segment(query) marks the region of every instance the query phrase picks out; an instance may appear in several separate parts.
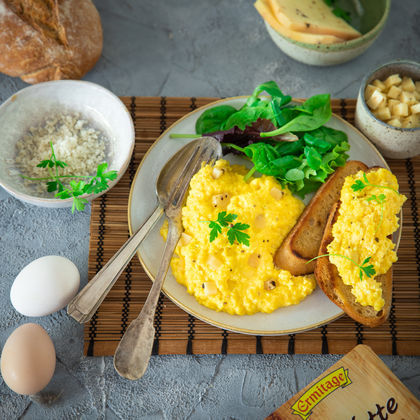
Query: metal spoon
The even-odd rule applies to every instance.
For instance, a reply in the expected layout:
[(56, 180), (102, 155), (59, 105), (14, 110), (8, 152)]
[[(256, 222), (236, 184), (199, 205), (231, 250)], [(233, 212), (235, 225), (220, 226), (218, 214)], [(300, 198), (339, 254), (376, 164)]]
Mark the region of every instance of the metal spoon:
[(200, 167), (202, 162), (209, 162), (221, 156), (221, 146), (214, 138), (208, 138), (200, 141), (198, 147), (194, 152), (186, 166), (186, 170), (179, 176), (177, 185), (169, 192), (169, 203), (165, 208), (165, 213), (169, 221), (168, 234), (162, 259), (155, 279), (146, 301), (138, 317), (131, 322), (118, 346), (114, 356), (114, 367), (120, 375), (128, 379), (135, 380), (141, 378), (147, 369), (151, 354), (155, 332), (154, 325), (154, 315), (162, 285), (169, 267), (170, 261), (182, 231), (181, 220), (181, 211), (191, 178)]
[(171, 195), (178, 183), (180, 177), (191, 158), (201, 153), (203, 144), (210, 144), (216, 147), (214, 138), (203, 137), (189, 143), (179, 150), (164, 166), (159, 175), (156, 186), (156, 192), (158, 199), (158, 205), (155, 210), (149, 217), (96, 275), (72, 300), (68, 305), (67, 310), (68, 314), (81, 323), (89, 321), (113, 286), (122, 272), (136, 252), (140, 244), (162, 215), (165, 209), (170, 203)]

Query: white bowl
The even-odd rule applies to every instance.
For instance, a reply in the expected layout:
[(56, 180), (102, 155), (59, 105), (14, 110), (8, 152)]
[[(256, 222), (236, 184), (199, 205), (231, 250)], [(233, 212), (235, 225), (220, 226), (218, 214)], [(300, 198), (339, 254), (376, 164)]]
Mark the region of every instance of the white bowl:
[(413, 157), (420, 154), (420, 127), (416, 128), (398, 128), (390, 125), (376, 118), (366, 104), (364, 91), (367, 85), (377, 78), (382, 81), (392, 74), (399, 73), (401, 77), (408, 76), (412, 78), (416, 81), (420, 80), (420, 63), (407, 60), (398, 60), (385, 64), (366, 76), (363, 80), (360, 87), (357, 100), (355, 116), (355, 123), (358, 129), (370, 139), (378, 148), (385, 157), (399, 159)]
[[(25, 186), (20, 176), (16, 174), (12, 164), (15, 160), (15, 146), (17, 141), (22, 138), (29, 128), (41, 124), (52, 115), (57, 115), (57, 112), (70, 113), (76, 112), (80, 114), (81, 118), (103, 133), (108, 140), (106, 147), (106, 159), (109, 169), (118, 171), (117, 179), (111, 182), (108, 189), (115, 185), (124, 173), (128, 166), (134, 146), (134, 125), (126, 107), (117, 96), (106, 89), (96, 84), (84, 81), (61, 80), (42, 83), (27, 87), (14, 94), (0, 106), (0, 185), (16, 198), (31, 204), (46, 207), (68, 207), (72, 205), (72, 199), (64, 199), (39, 197)], [(98, 194), (92, 194), (84, 197), (91, 200), (105, 193), (105, 191)]]

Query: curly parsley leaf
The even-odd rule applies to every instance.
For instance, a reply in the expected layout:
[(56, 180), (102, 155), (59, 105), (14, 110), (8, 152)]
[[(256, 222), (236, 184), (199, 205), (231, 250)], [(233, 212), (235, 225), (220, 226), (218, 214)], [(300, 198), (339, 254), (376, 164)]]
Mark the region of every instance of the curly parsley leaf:
[(210, 242), (213, 242), (222, 231), (222, 229), (221, 225), (217, 222), (211, 221), (209, 224), (210, 230), (211, 228), (210, 235), (210, 239), (209, 237)]
[(42, 168), (48, 168), (46, 167), (53, 168), (55, 166), (54, 163), (54, 161), (50, 159), (46, 159), (48, 160), (43, 160), (36, 166)]
[(362, 180), (356, 180), (354, 184), (351, 185), (351, 189), (355, 192), (359, 191), (364, 189), (367, 185), (366, 186)]
[(245, 244), (243, 245), (249, 246), (249, 242), (250, 236), (246, 233), (241, 231), (248, 229), (250, 227), (248, 224), (236, 223), (235, 225), (231, 225), (227, 232), (228, 239), (230, 244), (233, 245), (236, 240), (239, 244)]
[(51, 181), (47, 182), (47, 191), (49, 192), (53, 192), (58, 190), (58, 185), (57, 181)]
[(212, 242), (222, 233), (222, 229), (228, 227), (227, 234), (229, 242), (232, 246), (236, 240), (239, 244), (243, 244), (249, 247), (249, 242), (250, 236), (246, 233), (242, 231), (250, 227), (248, 224), (238, 223), (233, 224), (234, 220), (236, 220), (238, 216), (235, 214), (229, 214), (225, 211), (218, 213), (217, 220), (215, 221), (202, 221), (209, 223), (210, 232), (209, 241)]
[(222, 227), (226, 227), (231, 223), (237, 218), (237, 215), (235, 214), (227, 214), (227, 212), (225, 211), (218, 213), (217, 221)]
[(363, 273), (369, 278), (373, 277), (376, 273), (376, 272), (373, 265), (372, 264), (368, 265), (366, 265), (370, 262), (371, 258), (372, 257), (367, 257), (362, 263), (359, 267), (359, 276), (361, 281), (363, 278)]

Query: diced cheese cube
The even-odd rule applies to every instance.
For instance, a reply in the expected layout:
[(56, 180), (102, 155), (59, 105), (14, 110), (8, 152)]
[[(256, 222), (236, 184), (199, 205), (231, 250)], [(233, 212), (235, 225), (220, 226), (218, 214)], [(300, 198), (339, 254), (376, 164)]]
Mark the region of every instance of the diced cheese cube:
[(409, 77), (403, 77), (402, 82), (400, 86), (402, 89), (410, 92), (414, 92), (416, 89), (416, 87), (414, 81)]
[(412, 92), (416, 90), (416, 87), (412, 79), (408, 77), (403, 77), (401, 85), (401, 88), (406, 91)]
[(405, 103), (400, 102), (399, 104), (395, 105), (392, 109), (392, 114), (393, 116), (404, 117), (408, 115), (408, 105)]
[(365, 100), (369, 100), (372, 95), (378, 89), (377, 87), (370, 84), (369, 83), (366, 87), (365, 92)]
[(400, 74), (392, 74), (394, 75), (390, 75), (384, 82), (384, 83), (387, 89), (394, 85), (399, 85), (401, 82), (402, 81), (399, 75)]
[(420, 93), (420, 81), (416, 81), (415, 83), (416, 91)]
[(414, 92), (404, 91), (402, 91), (402, 92), (399, 99), (400, 99), (400, 101), (409, 105), (412, 105), (416, 103), (416, 97), (414, 96)]
[(414, 114), (416, 115), (411, 115), (405, 118), (402, 122), (402, 127), (405, 128), (412, 128), (419, 127), (420, 125), (420, 115), (418, 114)]
[(389, 99), (387, 105), (388, 103), (388, 106), (391, 110), (391, 112), (394, 106), (399, 104), (400, 102), (399, 100), (395, 99)]
[(386, 88), (385, 84), (381, 81), (377, 79), (376, 80), (372, 82), (372, 86), (373, 85), (380, 89), (378, 90), (385, 91), (386, 89)]
[(371, 95), (371, 96), (369, 100), (367, 101), (366, 102), (370, 109), (375, 110), (382, 104), (385, 103), (386, 98), (384, 94), (377, 90)]
[(402, 91), (400, 88), (394, 85), (392, 85), (389, 89), (387, 93), (387, 95), (389, 98), (396, 99), (398, 98)]
[(393, 119), (388, 121), (387, 124), (391, 125), (395, 127), (401, 128), (402, 125), (400, 119), (396, 118)]
[(412, 114), (416, 114), (420, 113), (420, 103), (416, 103), (416, 104), (411, 106), (410, 109)]
[(383, 121), (385, 121), (391, 119), (391, 113), (389, 108), (385, 106), (382, 106), (375, 111), (374, 114), (377, 118)]
[(414, 91), (413, 94), (417, 101), (420, 101), (420, 92), (416, 91)]

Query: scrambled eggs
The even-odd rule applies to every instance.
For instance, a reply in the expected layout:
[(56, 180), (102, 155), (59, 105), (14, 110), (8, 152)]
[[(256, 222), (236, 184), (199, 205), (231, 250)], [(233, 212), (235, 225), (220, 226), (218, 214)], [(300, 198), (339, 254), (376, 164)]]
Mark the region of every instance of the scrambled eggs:
[[(398, 192), (398, 185), (396, 177), (386, 169), (382, 168), (366, 174), (369, 184), (364, 188), (358, 191), (353, 191), (351, 187), (357, 179), (365, 183), (362, 170), (355, 175), (347, 177), (341, 192), (339, 214), (338, 218), (332, 229), (333, 240), (327, 247), (329, 254), (340, 254), (350, 258), (357, 264), (362, 265), (366, 258), (371, 257), (368, 263), (373, 265), (377, 276), (386, 273), (397, 258), (394, 248), (394, 243), (387, 237), (397, 230), (399, 226), (397, 215), (406, 199), (406, 197), (391, 190), (379, 186), (390, 187)], [(352, 286), (352, 292), (357, 302), (364, 306), (370, 305), (377, 311), (383, 308), (384, 302), (381, 285), (373, 276), (369, 278), (365, 274), (360, 281), (359, 272), (359, 267), (350, 261), (340, 256), (329, 256), (330, 261), (335, 264), (342, 279), (345, 284)], [(378, 198), (382, 193), (385, 197), (382, 204), (370, 198), (374, 195)]]
[[(316, 285), (313, 275), (303, 276), (292, 276), (288, 271), (275, 269), (273, 261), (273, 255), (302, 212), (304, 207), (300, 200), (292, 196), (289, 190), (284, 188), (271, 176), (264, 176), (245, 182), (244, 179), (247, 169), (241, 166), (231, 166), (226, 160), (218, 160), (214, 167), (206, 165), (192, 178), (186, 204), (182, 211), (183, 233), (171, 262), (172, 271), (177, 281), (186, 286), (188, 292), (194, 296), (199, 303), (212, 309), (240, 315), (261, 312), (269, 313), (280, 307), (298, 303), (313, 291)], [(225, 231), (219, 234), (213, 242), (209, 241), (210, 230), (208, 221), (215, 221), (221, 211), (237, 215), (235, 222), (245, 223), (251, 226), (245, 231), (250, 237), (248, 246), (236, 242), (231, 246)], [(161, 232), (165, 236), (168, 230), (165, 225)]]

